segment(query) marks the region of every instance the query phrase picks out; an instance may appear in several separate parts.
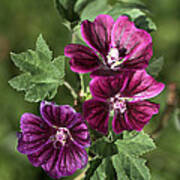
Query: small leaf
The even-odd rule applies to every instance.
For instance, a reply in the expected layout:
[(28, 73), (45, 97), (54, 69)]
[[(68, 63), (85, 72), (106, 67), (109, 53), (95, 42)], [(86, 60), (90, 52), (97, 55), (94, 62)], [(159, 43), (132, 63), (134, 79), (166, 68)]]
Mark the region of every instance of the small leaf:
[(140, 16), (134, 20), (134, 22), (137, 28), (143, 29), (149, 32), (156, 31), (157, 29), (157, 28), (153, 21), (149, 18), (145, 16)]
[(85, 7), (91, 2), (95, 0), (77, 0), (77, 1), (74, 8), (75, 12), (77, 12), (79, 15)]
[(145, 15), (145, 13), (135, 6), (131, 6), (128, 4), (120, 3), (116, 3), (118, 4), (115, 4), (113, 8), (110, 10), (109, 10), (107, 14), (111, 15), (114, 19), (115, 21), (119, 16), (123, 15), (126, 15), (130, 17), (131, 17), (132, 20), (134, 20), (138, 17), (144, 15)]
[(146, 16), (146, 12), (147, 14), (149, 12), (147, 8), (143, 5), (140, 3), (121, 2), (116, 4), (115, 4), (111, 10), (106, 13), (110, 15), (114, 18), (115, 21), (119, 16), (124, 15), (125, 15), (129, 16), (132, 21), (134, 21), (135, 24), (137, 28), (143, 29), (149, 32), (155, 31), (157, 29), (156, 26), (150, 18)]
[(152, 59), (152, 61), (147, 68), (148, 69), (146, 69), (149, 74), (155, 77), (157, 77), (163, 66), (164, 62), (164, 58), (162, 57), (158, 57), (160, 58), (155, 59), (157, 58)]
[(56, 58), (52, 61), (52, 54), (42, 36), (43, 35), (40, 35), (37, 40), (36, 45), (36, 51), (30, 50), (27, 51), (19, 54), (11, 53), (11, 56), (12, 60), (16, 66), (20, 68), (20, 70), (24, 72), (24, 73), (16, 77), (9, 81), (10, 85), (17, 90), (22, 91), (23, 89), (26, 93), (25, 96), (25, 100), (32, 102), (36, 102), (46, 99), (44, 98), (52, 99), (55, 95), (57, 92), (58, 87), (63, 84), (65, 72), (64, 71), (64, 56), (60, 56)]
[(117, 149), (116, 145), (110, 142), (106, 142), (108, 141), (104, 138), (103, 138), (96, 140), (94, 144), (92, 144), (91, 148), (90, 146), (90, 151), (97, 155), (101, 156), (102, 157), (106, 157), (111, 156), (117, 153), (118, 152)]
[(89, 179), (92, 180), (105, 180), (106, 176), (105, 170), (106, 168), (106, 163), (105, 158), (102, 162), (97, 168), (94, 172), (91, 178)]
[(176, 108), (173, 113), (173, 117), (176, 129), (179, 131), (180, 131), (180, 109), (178, 108)]
[(108, 4), (108, 0), (95, 0), (93, 1), (86, 6), (82, 12), (81, 16), (81, 20), (86, 20), (88, 19), (89, 21), (93, 21), (97, 15), (102, 14), (106, 14), (111, 8), (110, 4), (109, 6)]
[(58, 11), (60, 16), (65, 19), (72, 23), (79, 20), (79, 17), (78, 12), (77, 14), (74, 10), (75, 4), (77, 0), (58, 0), (54, 1), (56, 2), (56, 7)]
[(116, 173), (112, 163), (111, 158), (107, 158), (103, 159), (101, 164), (97, 167), (90, 179), (91, 180), (108, 180), (117, 179), (116, 177)]
[(89, 167), (87, 171), (86, 170), (86, 175), (84, 179), (85, 180), (89, 180), (91, 177), (91, 175), (92, 177), (94, 173), (99, 165), (101, 164), (102, 160), (103, 159), (97, 158), (92, 160), (89, 162)]

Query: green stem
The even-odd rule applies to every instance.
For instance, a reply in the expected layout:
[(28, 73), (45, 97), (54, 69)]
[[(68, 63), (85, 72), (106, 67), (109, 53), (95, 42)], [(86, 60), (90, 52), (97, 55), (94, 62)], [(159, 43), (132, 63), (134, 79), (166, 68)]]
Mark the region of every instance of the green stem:
[(80, 80), (81, 89), (80, 92), (80, 96), (83, 97), (85, 92), (84, 80), (83, 79), (83, 74), (79, 74)]
[(67, 81), (64, 81), (64, 86), (68, 89), (70, 89), (68, 90), (72, 93), (71, 94), (76, 101), (78, 97), (78, 96), (75, 91)]

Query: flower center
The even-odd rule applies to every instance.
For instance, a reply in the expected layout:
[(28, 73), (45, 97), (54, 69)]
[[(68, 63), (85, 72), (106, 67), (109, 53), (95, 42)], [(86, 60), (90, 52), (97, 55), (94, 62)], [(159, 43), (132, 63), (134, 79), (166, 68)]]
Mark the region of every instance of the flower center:
[(126, 104), (126, 100), (124, 98), (120, 97), (120, 94), (119, 94), (115, 95), (115, 96), (110, 98), (110, 100), (111, 106), (113, 110), (120, 110), (121, 113), (124, 113), (125, 112), (127, 108)]
[(61, 128), (55, 128), (57, 129), (56, 134), (50, 137), (53, 142), (54, 147), (57, 148), (58, 148), (59, 144), (61, 146), (64, 146), (70, 138), (70, 140), (73, 140), (72, 136), (70, 132), (67, 128), (63, 127), (59, 127)]
[(126, 49), (122, 48), (119, 52), (119, 49), (117, 48), (111, 48), (107, 56), (107, 63), (110, 68), (114, 70), (120, 69), (119, 68), (121, 64), (122, 64), (124, 59), (123, 58), (125, 57)]

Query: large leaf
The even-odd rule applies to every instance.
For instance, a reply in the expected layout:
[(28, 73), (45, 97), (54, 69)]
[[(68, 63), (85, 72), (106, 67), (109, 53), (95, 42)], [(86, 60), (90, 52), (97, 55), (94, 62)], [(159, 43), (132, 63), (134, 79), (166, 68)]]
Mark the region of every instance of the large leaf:
[(129, 133), (125, 132), (123, 140), (117, 140), (115, 144), (117, 145), (119, 153), (115, 155), (112, 157), (112, 161), (118, 177), (118, 179), (129, 180), (149, 180), (150, 178), (150, 174), (149, 169), (146, 167), (145, 162), (147, 161), (139, 157), (141, 155), (154, 149), (155, 149), (155, 145), (150, 137), (142, 132), (137, 134), (133, 135)]
[(113, 145), (113, 142), (108, 142), (106, 138), (99, 139), (92, 145), (90, 149), (96, 156), (101, 156), (102, 160), (98, 158), (92, 161), (91, 161), (90, 165), (86, 174), (86, 180), (90, 179), (95, 180), (99, 180), (104, 179), (108, 180), (115, 179), (122, 180), (120, 179), (127, 180), (150, 180), (150, 175), (149, 170), (144, 163), (147, 161), (139, 157), (145, 153), (151, 151), (155, 149), (155, 145), (152, 139), (148, 135), (143, 132), (138, 133), (134, 131), (130, 132), (125, 131), (123, 134), (123, 140), (117, 139)]
[(36, 45), (36, 49), (35, 51), (31, 50), (19, 54), (11, 53), (11, 58), (14, 63), (14, 64), (24, 73), (20, 75), (15, 77), (9, 81), (9, 84), (14, 88), (19, 91), (23, 91), (22, 90), (26, 92), (25, 99), (28, 101), (33, 102), (37, 102), (45, 99), (46, 98), (52, 99), (55, 95), (59, 86), (63, 84), (64, 72), (64, 57), (60, 56), (56, 58), (52, 61), (52, 54), (42, 36), (43, 35), (40, 35), (37, 40)]
[(132, 157), (131, 155), (124, 152), (123, 153), (116, 155), (112, 157), (113, 164), (117, 174), (118, 180), (122, 180), (120, 179), (127, 180), (150, 180), (150, 176), (149, 169), (145, 166), (145, 162), (147, 162), (143, 159), (137, 158)]
[(123, 140), (118, 140), (115, 144), (117, 145), (118, 149), (118, 150), (122, 151), (124, 150), (128, 153), (135, 156), (139, 156), (142, 155), (147, 152), (152, 151), (156, 147), (153, 141), (149, 136), (149, 135), (143, 132), (138, 133), (136, 131), (134, 135), (133, 133), (135, 132), (128, 133), (130, 132), (125, 131), (123, 134)]

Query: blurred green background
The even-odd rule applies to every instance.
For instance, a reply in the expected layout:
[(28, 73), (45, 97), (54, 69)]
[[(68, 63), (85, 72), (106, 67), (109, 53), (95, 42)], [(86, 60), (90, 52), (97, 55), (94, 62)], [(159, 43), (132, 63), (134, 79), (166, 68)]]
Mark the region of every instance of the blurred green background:
[[(24, 94), (17, 92), (8, 85), (8, 80), (20, 73), (12, 63), (9, 56), (10, 51), (18, 53), (35, 47), (35, 40), (41, 32), (53, 51), (55, 56), (63, 54), (64, 46), (70, 42), (71, 36), (67, 28), (62, 25), (62, 20), (59, 16), (55, 8), (52, 0), (33, 0), (29, 1), (19, 0), (13, 1), (1, 0), (0, 7), (0, 108), (0, 180), (46, 180), (50, 179), (40, 168), (36, 168), (31, 165), (25, 156), (17, 152), (16, 147), (17, 142), (16, 133), (19, 129), (19, 119), (24, 112), (31, 112), (37, 114), (39, 113), (39, 104), (35, 103), (29, 103), (24, 101)], [(179, 0), (144, 0), (145, 3), (152, 12), (152, 18), (157, 25), (158, 31), (153, 33), (154, 51), (155, 57), (164, 56), (165, 62), (159, 77), (157, 79), (164, 82), (167, 85), (174, 82), (176, 86), (176, 92), (177, 98), (180, 87), (180, 34), (180, 5)], [(172, 115), (169, 117), (165, 127), (161, 130), (160, 134), (155, 140), (157, 145), (157, 149), (145, 157), (148, 158), (148, 164), (151, 170), (153, 180), (180, 180), (180, 132), (177, 126), (177, 119)], [(153, 100), (161, 104), (161, 114), (152, 119), (150, 123), (145, 130), (150, 133), (157, 127), (164, 112), (168, 92), (167, 88), (161, 95)], [(55, 101), (59, 104), (63, 104), (67, 103), (72, 104), (72, 99), (70, 93), (65, 88), (61, 87)], [(68, 70), (66, 79), (71, 81), (78, 88), (76, 76), (72, 76)]]

